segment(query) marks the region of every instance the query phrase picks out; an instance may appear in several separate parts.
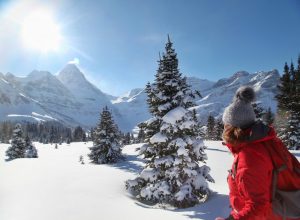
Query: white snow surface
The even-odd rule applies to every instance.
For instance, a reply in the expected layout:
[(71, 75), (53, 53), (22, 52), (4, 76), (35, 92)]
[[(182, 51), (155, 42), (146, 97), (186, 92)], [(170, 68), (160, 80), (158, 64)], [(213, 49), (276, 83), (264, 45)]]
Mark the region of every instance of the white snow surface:
[(168, 138), (167, 137), (167, 136), (159, 132), (157, 133), (150, 138), (150, 143), (154, 144), (155, 143), (162, 143), (166, 142)]
[[(75, 143), (58, 145), (58, 149), (55, 149), (55, 145), (34, 143), (38, 150), (39, 158), (31, 159), (27, 158), (4, 162), (5, 152), (9, 145), (0, 143), (0, 220), (89, 220), (100, 219), (111, 220), (126, 219), (137, 220), (141, 219), (146, 220), (161, 219), (168, 220), (199, 219), (212, 220), (219, 216), (227, 217), (229, 213), (228, 190), (226, 181), (227, 171), (230, 167), (233, 158), (224, 145), (216, 141), (207, 141), (208, 166), (211, 166), (211, 174), (217, 183), (208, 183), (213, 192), (206, 202), (187, 209), (174, 209), (168, 208), (164, 209), (142, 204), (131, 198), (125, 189), (125, 181), (134, 178), (144, 165), (144, 160), (137, 156), (136, 149), (143, 144), (128, 145), (124, 147), (123, 152), (126, 156), (126, 160), (113, 165), (95, 165), (89, 163), (87, 155), (92, 144), (91, 142), (85, 143), (79, 142)], [(79, 158), (82, 154), (85, 164), (79, 163)], [(299, 151), (292, 151), (296, 156), (300, 160)]]
[(180, 106), (170, 111), (162, 118), (164, 122), (171, 123), (169, 124), (175, 125), (177, 121), (182, 120), (182, 119), (188, 111), (182, 107), (181, 108)]

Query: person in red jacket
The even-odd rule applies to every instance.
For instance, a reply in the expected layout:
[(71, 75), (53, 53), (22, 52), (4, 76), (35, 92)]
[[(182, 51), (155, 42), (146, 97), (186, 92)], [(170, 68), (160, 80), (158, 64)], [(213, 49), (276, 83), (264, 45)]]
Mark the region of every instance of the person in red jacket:
[(244, 86), (238, 89), (232, 102), (225, 110), (223, 116), (224, 130), (223, 135), (223, 139), (234, 157), (233, 163), (227, 179), (229, 187), (229, 197), (232, 210), (229, 217), (225, 218), (219, 217), (215, 220), (279, 220), (283, 218), (274, 214), (272, 210), (271, 197), (273, 165), (267, 150), (264, 146), (272, 144), (272, 140), (277, 138), (273, 128), (256, 119), (254, 110), (251, 104), (255, 98), (255, 93), (253, 88)]

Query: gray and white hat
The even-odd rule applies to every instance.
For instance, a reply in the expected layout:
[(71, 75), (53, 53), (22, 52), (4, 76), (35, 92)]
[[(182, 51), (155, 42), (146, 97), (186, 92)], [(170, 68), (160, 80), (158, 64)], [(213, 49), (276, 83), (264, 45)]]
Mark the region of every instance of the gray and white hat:
[(225, 110), (223, 114), (223, 122), (224, 124), (228, 124), (232, 126), (242, 128), (242, 129), (250, 127), (256, 120), (256, 118), (254, 110), (251, 104), (251, 102), (253, 102), (255, 98), (255, 92), (252, 87), (246, 86), (242, 86), (237, 90), (232, 102), (229, 106), (225, 108)]

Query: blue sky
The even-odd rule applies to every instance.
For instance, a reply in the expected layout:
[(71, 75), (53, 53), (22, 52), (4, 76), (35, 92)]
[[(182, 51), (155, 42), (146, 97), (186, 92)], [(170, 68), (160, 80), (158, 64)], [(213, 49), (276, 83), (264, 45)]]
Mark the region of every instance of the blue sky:
[[(182, 73), (187, 76), (194, 76), (205, 79), (214, 80), (230, 76), (235, 72), (241, 70), (252, 72), (277, 68), (281, 72), (283, 68), (284, 62), (296, 61), (300, 50), (299, 42), (300, 36), (300, 1), (294, 0), (223, 0), (127, 0), (71, 1), (67, 0), (45, 1), (30, 0), (16, 1), (0, 1), (0, 73), (12, 72), (17, 75), (26, 75), (34, 69), (47, 70), (54, 74), (58, 72), (69, 61), (76, 59), (87, 78), (103, 91), (115, 95), (119, 95), (133, 88), (142, 87), (149, 81), (153, 81), (157, 66), (158, 53), (163, 50), (169, 33), (179, 57), (179, 67)], [(53, 20), (59, 25), (62, 38), (58, 51), (41, 52), (24, 46), (19, 36), (23, 21), (28, 15), (42, 7), (51, 10)]]

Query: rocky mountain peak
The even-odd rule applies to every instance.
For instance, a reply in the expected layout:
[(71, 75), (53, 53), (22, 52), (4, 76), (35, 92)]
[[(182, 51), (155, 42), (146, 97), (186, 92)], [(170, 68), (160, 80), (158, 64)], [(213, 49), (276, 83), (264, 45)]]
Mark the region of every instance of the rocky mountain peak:
[(84, 75), (76, 65), (72, 63), (68, 63), (59, 73), (57, 77), (60, 81), (64, 82), (77, 81), (82, 81), (82, 80), (86, 81), (85, 77)]

